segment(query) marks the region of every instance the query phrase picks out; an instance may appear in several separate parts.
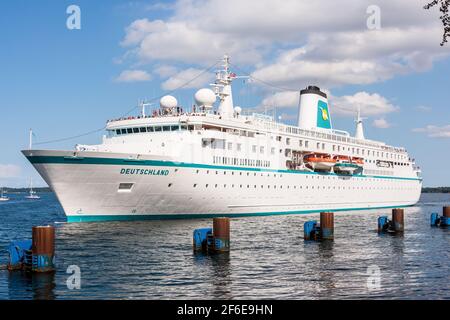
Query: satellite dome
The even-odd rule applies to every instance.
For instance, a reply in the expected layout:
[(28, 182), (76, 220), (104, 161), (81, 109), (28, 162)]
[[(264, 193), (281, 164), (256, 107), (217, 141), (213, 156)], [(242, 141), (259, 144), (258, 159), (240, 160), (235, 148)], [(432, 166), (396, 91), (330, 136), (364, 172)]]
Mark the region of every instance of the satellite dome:
[(234, 109), (234, 112), (237, 114), (241, 114), (242, 110), (242, 108), (238, 106), (237, 105)]
[(160, 106), (163, 108), (168, 109), (175, 108), (178, 104), (178, 102), (176, 98), (172, 96), (168, 95), (164, 96), (160, 99)]
[(199, 106), (207, 106), (211, 107), (214, 103), (216, 100), (216, 96), (214, 92), (210, 89), (206, 88), (204, 88), (197, 91), (194, 96), (195, 101), (198, 107)]

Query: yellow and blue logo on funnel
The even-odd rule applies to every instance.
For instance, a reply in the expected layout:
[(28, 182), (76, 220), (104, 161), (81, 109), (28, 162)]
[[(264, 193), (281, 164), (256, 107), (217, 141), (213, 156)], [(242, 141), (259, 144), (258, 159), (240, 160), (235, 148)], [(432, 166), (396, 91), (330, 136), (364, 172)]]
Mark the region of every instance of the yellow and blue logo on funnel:
[(318, 101), (317, 114), (317, 127), (328, 129), (331, 129), (331, 121), (327, 103), (321, 100)]

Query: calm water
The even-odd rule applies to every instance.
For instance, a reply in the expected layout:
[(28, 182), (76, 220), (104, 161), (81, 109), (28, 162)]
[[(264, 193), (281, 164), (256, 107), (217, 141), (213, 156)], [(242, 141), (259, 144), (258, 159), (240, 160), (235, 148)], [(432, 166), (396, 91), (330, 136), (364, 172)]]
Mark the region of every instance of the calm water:
[[(379, 235), (375, 232), (379, 214), (390, 214), (390, 210), (380, 210), (340, 213), (335, 215), (335, 241), (331, 243), (303, 243), (303, 222), (318, 215), (298, 215), (267, 217), (237, 218), (231, 221), (232, 252), (228, 255), (214, 256), (194, 255), (191, 250), (192, 232), (195, 228), (212, 226), (211, 219), (199, 220), (88, 223), (76, 224), (58, 223), (56, 248), (57, 270), (55, 274), (29, 276), (20, 272), (0, 271), (0, 299), (241, 299), (273, 298), (278, 299), (356, 299), (360, 298), (413, 299), (450, 299), (450, 235), (448, 229), (432, 228), (428, 225), (431, 211), (441, 212), (443, 205), (450, 204), (450, 194), (424, 194), (418, 206), (406, 209), (404, 236)], [(7, 254), (5, 248), (10, 240), (31, 238), (31, 226), (65, 221), (64, 215), (53, 194), (41, 194), (42, 199), (35, 201), (23, 199), (23, 195), (10, 195), (12, 201), (0, 204), (0, 264), (7, 264)], [(81, 270), (81, 289), (69, 290), (66, 285), (67, 276), (66, 270), (69, 265), (78, 265)], [(380, 288), (369, 290), (367, 268), (374, 265), (380, 269)]]

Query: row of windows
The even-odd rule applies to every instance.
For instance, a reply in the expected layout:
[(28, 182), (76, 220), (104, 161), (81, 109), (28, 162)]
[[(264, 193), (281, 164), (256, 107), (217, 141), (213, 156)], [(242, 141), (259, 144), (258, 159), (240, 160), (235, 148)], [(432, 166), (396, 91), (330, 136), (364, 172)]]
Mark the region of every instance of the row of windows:
[[(371, 155), (379, 159), (384, 157), (388, 158), (397, 158), (401, 156), (399, 155), (377, 151), (368, 150), (356, 148), (344, 147), (333, 145), (333, 151), (349, 151), (354, 155), (369, 156)], [(225, 143), (224, 140), (216, 140), (210, 144), (212, 149), (222, 149), (233, 150), (233, 143), (229, 142)], [(265, 154), (265, 146), (251, 145), (251, 153), (256, 153)], [(326, 144), (324, 143), (317, 142), (317, 149), (322, 150), (326, 150)], [(401, 162), (393, 162), (393, 165), (405, 166), (409, 166), (409, 163)], [(242, 143), (236, 143), (236, 151), (242, 151)], [(273, 155), (276, 153), (276, 148), (272, 147), (270, 149), (270, 154)], [(285, 155), (290, 156), (291, 149), (285, 149)], [(305, 141), (304, 147), (307, 148), (309, 147), (309, 141)], [(369, 163), (375, 163), (375, 160), (365, 159)], [(300, 142), (300, 147), (303, 147), (303, 140), (299, 140)], [(206, 147), (210, 145), (204, 142), (202, 147)], [(284, 149), (279, 149), (280, 153), (282, 153)]]
[(190, 130), (194, 130), (194, 125), (168, 125), (164, 126), (158, 126), (138, 127), (128, 128), (116, 129), (115, 131), (116, 135), (121, 135), (137, 133), (155, 132), (168, 131)]
[[(248, 176), (258, 176), (265, 177), (263, 176), (269, 177), (280, 178), (284, 175), (280, 173), (273, 173), (253, 172), (237, 171), (231, 170), (227, 171), (211, 170), (201, 170), (197, 169), (196, 174), (202, 173), (219, 175), (220, 174), (227, 175), (227, 173), (231, 175)], [(372, 182), (378, 182), (384, 178), (371, 178), (367, 177), (362, 180), (358, 180), (350, 179), (350, 176), (345, 176), (345, 177), (327, 174), (322, 175), (305, 175), (305, 179), (312, 180), (335, 180), (339, 179), (342, 182), (346, 182), (346, 181), (354, 183), (361, 182), (361, 183)], [(401, 184), (408, 184), (411, 182), (407, 180), (388, 179), (390, 180), (385, 180), (385, 182), (392, 184), (396, 183)]]
[[(354, 187), (342, 186), (306, 186), (298, 185), (300, 186), (294, 185), (290, 186), (289, 184), (284, 186), (285, 189), (316, 190), (324, 190), (328, 189), (329, 190), (415, 190), (415, 187), (372, 187), (364, 186), (360, 187), (358, 186)], [(258, 188), (265, 189), (263, 188), (272, 189), (283, 189), (283, 185), (259, 185), (253, 184), (255, 185), (246, 184), (248, 185), (240, 184), (239, 185), (231, 184), (232, 185), (223, 184), (223, 188), (231, 187), (232, 188)], [(209, 188), (210, 186), (216, 188), (222, 187), (222, 185), (216, 184), (215, 185), (205, 184), (205, 188)], [(194, 189), (199, 186), (198, 184), (193, 184)], [(169, 183), (167, 187), (172, 187), (173, 183)]]
[(213, 164), (235, 165), (245, 166), (256, 167), (270, 167), (270, 161), (262, 160), (247, 159), (237, 158), (225, 157), (217, 156), (213, 156)]

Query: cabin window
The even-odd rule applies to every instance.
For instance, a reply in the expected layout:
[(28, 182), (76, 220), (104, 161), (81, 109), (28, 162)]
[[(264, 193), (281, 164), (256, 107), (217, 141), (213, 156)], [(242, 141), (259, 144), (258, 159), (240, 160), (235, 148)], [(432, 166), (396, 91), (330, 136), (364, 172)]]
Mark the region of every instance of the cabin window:
[(175, 131), (179, 130), (179, 126), (178, 125), (174, 125), (172, 126), (171, 127), (171, 131)]
[(147, 127), (147, 132), (153, 132), (154, 131), (154, 127)]
[(133, 132), (131, 128), (127, 128), (127, 133), (130, 134)]
[(289, 145), (290, 145), (290, 138), (286, 138), (286, 144)]
[(133, 133), (139, 133), (139, 128), (133, 128)]
[(254, 145), (252, 147), (252, 152), (256, 153), (256, 149), (257, 147), (258, 146)]
[(264, 152), (264, 146), (260, 146), (260, 153), (263, 154)]
[(302, 147), (303, 147), (303, 140), (299, 140), (299, 146)]
[(230, 142), (228, 142), (228, 150), (232, 150), (232, 143)]
[(190, 130), (190, 131), (194, 130), (194, 125), (188, 125), (188, 130)]
[(170, 126), (163, 126), (163, 131), (170, 131)]
[(241, 145), (239, 142), (237, 145), (237, 151), (241, 151)]
[(117, 135), (121, 135), (121, 130), (119, 129), (117, 129), (116, 132)]
[(125, 129), (121, 129), (121, 134), (126, 134), (127, 132), (127, 130)]
[(158, 126), (157, 125), (154, 129), (155, 132), (159, 132), (162, 131), (162, 127)]
[(309, 147), (309, 141), (305, 141), (305, 147)]
[(140, 130), (141, 133), (145, 133), (147, 131), (146, 128), (147, 127), (141, 127)]
[(185, 125), (181, 125), (181, 130), (187, 130), (187, 126)]
[(275, 154), (275, 149), (273, 146), (271, 149), (271, 153), (272, 155)]

